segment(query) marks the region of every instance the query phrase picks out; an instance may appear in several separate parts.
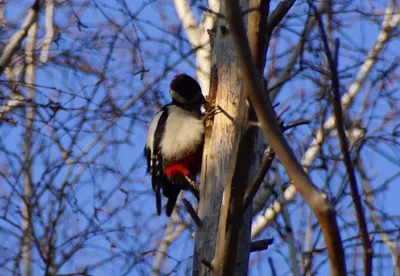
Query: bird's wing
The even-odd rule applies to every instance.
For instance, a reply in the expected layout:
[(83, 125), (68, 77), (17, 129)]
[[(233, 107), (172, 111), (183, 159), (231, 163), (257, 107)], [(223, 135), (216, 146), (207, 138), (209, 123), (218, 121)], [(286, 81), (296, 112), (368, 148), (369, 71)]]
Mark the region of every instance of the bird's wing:
[(162, 112), (158, 120), (156, 129), (155, 129), (152, 148), (151, 155), (150, 168), (152, 176), (152, 187), (155, 192), (156, 196), (156, 203), (157, 211), (160, 216), (161, 213), (161, 192), (160, 190), (163, 185), (164, 180), (165, 182), (165, 177), (163, 169), (164, 165), (163, 163), (163, 159), (160, 146), (162, 137), (165, 129), (166, 121), (168, 117), (168, 108), (164, 108), (159, 112)]

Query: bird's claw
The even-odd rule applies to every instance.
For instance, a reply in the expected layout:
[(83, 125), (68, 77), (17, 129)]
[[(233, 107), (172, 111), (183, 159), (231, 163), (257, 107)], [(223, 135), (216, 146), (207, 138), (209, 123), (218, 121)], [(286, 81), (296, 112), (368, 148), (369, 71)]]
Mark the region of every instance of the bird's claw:
[(218, 106), (216, 107), (214, 106), (208, 110), (205, 111), (203, 115), (203, 119), (202, 117), (203, 122), (207, 121), (207, 120), (212, 118), (217, 114), (221, 112), (221, 110)]

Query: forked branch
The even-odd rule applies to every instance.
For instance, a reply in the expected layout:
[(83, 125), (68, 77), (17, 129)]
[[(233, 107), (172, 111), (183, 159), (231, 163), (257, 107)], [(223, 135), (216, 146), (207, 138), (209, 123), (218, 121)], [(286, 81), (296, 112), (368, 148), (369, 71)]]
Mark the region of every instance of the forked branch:
[(265, 91), (261, 76), (253, 62), (248, 40), (246, 34), (242, 21), (238, 19), (241, 13), (240, 8), (237, 1), (225, 0), (226, 10), (226, 19), (229, 25), (230, 31), (234, 41), (242, 75), (244, 87), (252, 103), (261, 127), (271, 146), (279, 158), (290, 178), (294, 182), (296, 187), (300, 192), (307, 203), (313, 211), (320, 223), (328, 250), (328, 254), (331, 265), (331, 275), (346, 275), (346, 267), (341, 237), (336, 220), (336, 216), (334, 208), (327, 200), (325, 195), (316, 188), (309, 178), (296, 158), (293, 152), (284, 138), (281, 131), (276, 123), (272, 105)]

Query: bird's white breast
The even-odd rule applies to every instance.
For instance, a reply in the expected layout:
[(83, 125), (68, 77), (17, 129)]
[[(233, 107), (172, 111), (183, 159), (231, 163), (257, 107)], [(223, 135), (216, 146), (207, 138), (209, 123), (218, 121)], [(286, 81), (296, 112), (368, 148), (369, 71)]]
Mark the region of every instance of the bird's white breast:
[(198, 114), (183, 109), (173, 105), (168, 107), (169, 115), (167, 119), (163, 137), (161, 141), (161, 151), (165, 159), (170, 160), (179, 159), (196, 150), (200, 146), (203, 141), (203, 137), (205, 130), (204, 124)]

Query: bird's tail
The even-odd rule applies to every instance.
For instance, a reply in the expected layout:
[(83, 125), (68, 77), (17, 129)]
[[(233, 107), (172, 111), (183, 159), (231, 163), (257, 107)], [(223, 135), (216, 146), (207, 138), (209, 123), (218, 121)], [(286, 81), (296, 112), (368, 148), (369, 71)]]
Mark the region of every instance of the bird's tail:
[(161, 215), (161, 193), (160, 189), (161, 189), (159, 185), (156, 188), (155, 195), (156, 193), (156, 206), (158, 215)]
[(180, 192), (180, 190), (175, 190), (169, 194), (168, 199), (166, 206), (166, 214), (169, 218), (170, 217), (176, 204), (177, 199)]

